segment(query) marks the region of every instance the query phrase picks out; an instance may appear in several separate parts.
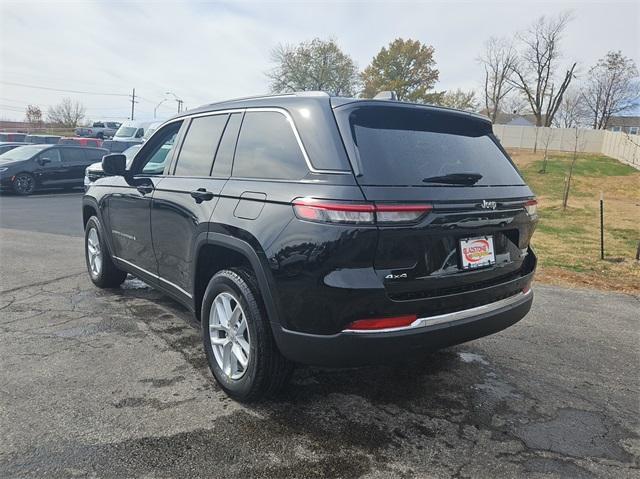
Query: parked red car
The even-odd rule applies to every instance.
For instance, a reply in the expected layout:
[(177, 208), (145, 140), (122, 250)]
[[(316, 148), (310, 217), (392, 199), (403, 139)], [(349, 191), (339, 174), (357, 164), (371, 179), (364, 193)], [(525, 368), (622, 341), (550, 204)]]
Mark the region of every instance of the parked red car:
[(63, 145), (79, 146), (92, 147), (101, 147), (103, 143), (103, 140), (95, 138), (71, 137), (64, 137), (60, 139), (58, 144)]

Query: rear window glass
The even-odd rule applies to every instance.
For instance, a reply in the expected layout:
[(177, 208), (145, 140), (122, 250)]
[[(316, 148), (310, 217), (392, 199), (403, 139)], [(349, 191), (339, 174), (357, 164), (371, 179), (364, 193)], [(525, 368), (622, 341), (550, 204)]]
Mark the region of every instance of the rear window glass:
[(363, 175), (357, 179), (363, 185), (416, 185), (425, 186), (454, 184), (460, 176), (467, 179), (470, 173), (475, 179), (474, 186), (509, 185), (520, 185), (525, 184), (516, 169), (492, 139), (490, 125), (480, 120), (461, 118), (458, 114), (413, 108), (385, 107), (359, 107), (349, 114), (350, 133), (357, 149)]
[(238, 177), (274, 179), (299, 179), (305, 176), (308, 172), (302, 152), (288, 120), (283, 114), (276, 112), (253, 112), (247, 111), (243, 120), (237, 144), (233, 168), (233, 176)]
[(190, 125), (178, 157), (177, 164), (174, 174), (178, 176), (209, 176), (216, 151), (229, 115), (223, 114), (196, 118), (193, 119)]

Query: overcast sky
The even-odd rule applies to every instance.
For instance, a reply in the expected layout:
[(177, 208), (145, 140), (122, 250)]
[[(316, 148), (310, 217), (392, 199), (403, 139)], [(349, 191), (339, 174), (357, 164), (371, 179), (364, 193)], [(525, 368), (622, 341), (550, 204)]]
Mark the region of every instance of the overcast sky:
[[(540, 15), (554, 15), (567, 10), (573, 11), (574, 18), (567, 29), (562, 44), (565, 62), (578, 61), (581, 75), (609, 50), (621, 50), (640, 65), (640, 2), (565, 2), (512, 1), (508, 2), (244, 2), (222, 3), (200, 2), (139, 2), (93, 1), (73, 2), (53, 1), (32, 3), (0, 0), (0, 119), (24, 119), (24, 106), (32, 102), (44, 110), (67, 96), (79, 100), (86, 106), (88, 119), (125, 118), (130, 114), (129, 94), (134, 86), (141, 100), (136, 106), (136, 119), (152, 119), (154, 107), (170, 91), (182, 98), (188, 107), (223, 99), (265, 93), (269, 87), (264, 72), (270, 68), (269, 51), (279, 43), (295, 43), (315, 37), (336, 39), (342, 49), (353, 57), (360, 68), (364, 68), (381, 47), (398, 37), (416, 39), (434, 46), (440, 77), (436, 89), (480, 89), (482, 71), (476, 60), (482, 50), (482, 43), (490, 36), (512, 37)], [(175, 102), (167, 101), (158, 110), (159, 117), (169, 117), (175, 110)], [(68, 93), (32, 88), (23, 85), (47, 88), (111, 94)]]

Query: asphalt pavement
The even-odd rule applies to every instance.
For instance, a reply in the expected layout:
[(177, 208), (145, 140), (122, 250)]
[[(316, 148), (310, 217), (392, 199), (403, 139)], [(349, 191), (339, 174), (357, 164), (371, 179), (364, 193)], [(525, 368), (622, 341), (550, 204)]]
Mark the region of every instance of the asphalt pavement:
[(300, 368), (280, 399), (246, 407), (228, 399), (211, 378), (201, 346), (199, 326), (182, 306), (131, 277), (117, 290), (99, 290), (92, 285), (85, 271), (82, 247), (79, 195), (0, 197), (0, 477), (260, 477), (283, 478), (343, 477), (348, 478), (433, 477), (636, 478), (640, 476), (640, 299), (629, 295), (535, 285), (534, 308), (524, 320), (499, 334), (432, 354), (419, 363), (384, 367), (338, 370)]

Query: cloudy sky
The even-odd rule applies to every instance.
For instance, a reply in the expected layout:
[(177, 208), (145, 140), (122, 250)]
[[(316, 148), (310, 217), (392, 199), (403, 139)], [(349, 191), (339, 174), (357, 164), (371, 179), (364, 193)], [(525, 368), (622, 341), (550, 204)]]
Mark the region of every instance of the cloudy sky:
[[(129, 94), (134, 86), (141, 100), (136, 105), (136, 119), (151, 119), (155, 105), (171, 90), (190, 107), (218, 100), (268, 92), (268, 83), (264, 73), (270, 68), (269, 51), (279, 43), (295, 43), (315, 37), (333, 38), (363, 69), (381, 47), (397, 37), (412, 38), (434, 46), (440, 78), (436, 88), (442, 90), (454, 88), (480, 89), (482, 72), (476, 60), (482, 49), (482, 42), (490, 36), (512, 37), (540, 15), (554, 15), (570, 9), (575, 17), (566, 31), (562, 45), (565, 61), (576, 60), (582, 73), (609, 50), (621, 50), (640, 65), (640, 2), (555, 1), (465, 2), (337, 2), (200, 2), (44, 1), (31, 3), (0, 0), (0, 119), (22, 119), (27, 103), (37, 104), (44, 110), (68, 96), (85, 104), (89, 119), (126, 118), (130, 113)], [(158, 117), (169, 117), (175, 110), (176, 102), (167, 100), (158, 110)]]

